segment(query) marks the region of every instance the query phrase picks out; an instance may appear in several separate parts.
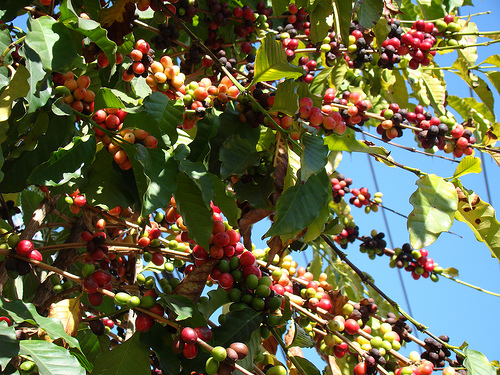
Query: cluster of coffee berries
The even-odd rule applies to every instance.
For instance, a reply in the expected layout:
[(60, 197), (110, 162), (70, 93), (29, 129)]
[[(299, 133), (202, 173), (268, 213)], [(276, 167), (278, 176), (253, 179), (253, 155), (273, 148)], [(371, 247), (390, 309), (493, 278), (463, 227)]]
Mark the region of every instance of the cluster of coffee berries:
[(371, 196), (371, 195), (366, 187), (363, 187), (359, 189), (353, 188), (355, 189), (351, 189), (351, 194), (354, 196), (350, 198), (349, 203), (354, 205), (354, 206), (359, 208), (363, 206), (363, 205), (368, 206), (372, 205), (377, 206), (370, 200)]
[[(449, 336), (443, 335), (438, 337), (442, 342), (435, 340), (429, 337), (424, 339), (425, 347), (426, 350), (421, 354), (421, 358), (429, 361), (436, 367), (442, 368), (446, 366), (448, 357), (449, 358), (451, 354), (450, 350), (442, 343), (449, 343)], [(452, 361), (451, 365), (458, 366), (462, 363), (456, 361)]]
[(363, 33), (362, 28), (357, 22), (353, 22), (350, 26), (350, 32), (348, 45), (347, 50), (349, 59), (346, 58), (349, 68), (359, 69), (363, 68), (364, 64), (373, 61), (373, 57), (372, 52), (370, 46), (372, 38), (370, 34), (366, 33)]
[(409, 336), (413, 330), (407, 322), (407, 318), (402, 315), (398, 317), (392, 313), (388, 313), (385, 322), (392, 326), (392, 331), (396, 332), (400, 339), (405, 342), (409, 342), (412, 340)]
[[(363, 98), (361, 93), (357, 92), (344, 91), (342, 94), (342, 98), (334, 98), (332, 103), (349, 107), (340, 110), (339, 112), (344, 122), (349, 125), (362, 125), (368, 118), (365, 112), (371, 109), (372, 105), (370, 101)], [(326, 90), (325, 96), (330, 93)]]
[[(390, 31), (388, 35), (386, 40), (384, 40), (381, 46), (381, 52), (380, 57), (377, 63), (379, 67), (389, 69), (393, 69), (395, 64), (399, 63), (401, 60), (401, 55), (397, 52), (401, 46), (401, 36), (404, 32), (403, 28), (400, 25), (400, 21), (397, 19), (391, 19), (389, 23)], [(402, 52), (406, 52), (406, 49), (402, 49)]]
[(129, 82), (135, 77), (141, 77), (145, 78), (148, 77), (148, 71), (152, 64), (154, 60), (154, 50), (150, 48), (149, 43), (142, 39), (139, 39), (135, 44), (135, 48), (131, 51), (130, 56), (133, 62), (128, 68), (123, 71), (122, 78), (124, 81)]
[(385, 234), (381, 232), (377, 233), (377, 230), (372, 230), (370, 236), (363, 236), (360, 238), (362, 242), (360, 246), (360, 251), (363, 253), (367, 253), (370, 259), (375, 259), (376, 256), (380, 256), (384, 255), (384, 252), (387, 245), (386, 241), (384, 240)]
[[(123, 126), (123, 122), (127, 114), (128, 113), (118, 108), (104, 108), (96, 111), (92, 118), (97, 124), (106, 129), (112, 131), (120, 131)], [(95, 131), (96, 137), (104, 137), (105, 133), (97, 127), (95, 127)]]
[(394, 249), (395, 253), (391, 259), (390, 266), (393, 267), (404, 268), (406, 271), (411, 272), (412, 277), (417, 280), (421, 277), (426, 278), (430, 277), (433, 282), (438, 280), (437, 274), (442, 273), (443, 270), (432, 258), (428, 257), (428, 251), (425, 249), (416, 250), (412, 249), (411, 244), (405, 243), (402, 247)]
[(67, 195), (65, 198), (65, 202), (70, 205), (70, 211), (75, 215), (79, 213), (80, 212), (80, 208), (86, 204), (87, 203), (86, 199), (84, 195), (80, 194), (80, 192), (78, 189), (72, 193)]
[(451, 131), (451, 135), (455, 142), (447, 142), (444, 148), (444, 152), (453, 152), (453, 155), (458, 158), (464, 155), (471, 155), (473, 152), (471, 145), (475, 144), (476, 140), (472, 133), (471, 129), (465, 129), (462, 124), (457, 124)]
[(211, 353), (211, 357), (207, 359), (205, 366), (205, 370), (208, 375), (223, 374), (230, 374), (234, 372), (235, 368), (235, 364), (237, 360), (241, 360), (247, 357), (248, 353), (248, 347), (243, 343), (238, 342), (234, 342), (227, 348), (220, 346), (214, 347)]
[(91, 90), (87, 88), (90, 86), (91, 81), (89, 77), (85, 75), (75, 78), (74, 74), (71, 70), (63, 74), (54, 73), (53, 77), (53, 81), (56, 86), (55, 89), (55, 93), (63, 98), (64, 102), (72, 107), (76, 111), (89, 116), (94, 111), (94, 105), (95, 93)]
[(114, 321), (109, 318), (105, 317), (101, 319), (97, 319), (95, 316), (91, 315), (87, 316), (88, 320), (89, 318), (88, 323), (90, 329), (95, 335), (100, 336), (109, 333), (111, 329), (112, 329), (116, 326), (115, 325)]
[(440, 32), (435, 26), (433, 22), (426, 22), (423, 20), (417, 20), (412, 26), (411, 30), (401, 36), (401, 44), (398, 48), (397, 51), (399, 55), (404, 55), (408, 54), (412, 57), (408, 63), (408, 67), (411, 69), (418, 69), (419, 65), (428, 66), (436, 53), (437, 52), (429, 50), (436, 44), (437, 40), (435, 36)]
[[(8, 243), (14, 250), (17, 255), (31, 259), (37, 261), (42, 261), (42, 256), (40, 252), (34, 248), (34, 246), (31, 240), (20, 240), (18, 234), (11, 234), (8, 239)], [(32, 269), (31, 263), (27, 261), (10, 256), (7, 256), (4, 263), (5, 267), (8, 272), (9, 277), (14, 278), (28, 274)]]
[(353, 243), (357, 238), (359, 234), (359, 228), (356, 226), (349, 225), (341, 231), (338, 235), (334, 236), (334, 241), (338, 243), (343, 249), (347, 249), (348, 243)]
[(161, 57), (160, 62), (156, 61), (152, 62), (150, 69), (152, 74), (146, 75), (146, 82), (153, 92), (158, 91), (166, 95), (173, 100), (178, 98), (177, 91), (184, 95), (185, 91), (185, 87), (184, 84), (185, 76), (180, 70), (179, 66), (173, 64), (172, 59), (167, 55)]
[(341, 48), (345, 48), (343, 44), (338, 42), (333, 31), (325, 37), (320, 46), (320, 51), (325, 54), (325, 62), (326, 66), (333, 66), (335, 59), (336, 59), (343, 54), (338, 50)]
[(178, 39), (180, 35), (177, 29), (175, 22), (169, 20), (168, 24), (162, 23), (158, 24), (159, 34), (151, 37), (151, 42), (154, 43), (156, 50), (164, 50), (174, 45), (174, 42)]
[(282, 48), (284, 49), (287, 56), (288, 61), (292, 61), (295, 57), (295, 51), (299, 46), (299, 40), (294, 38), (298, 35), (298, 31), (294, 28), (293, 24), (289, 23), (285, 27), (279, 26), (277, 29), (278, 33), (274, 39), (281, 41)]
[(332, 185), (332, 190), (333, 198), (335, 203), (340, 203), (343, 197), (351, 191), (349, 187), (352, 183), (352, 179), (350, 178), (345, 178), (345, 176), (344, 175), (339, 173), (335, 177), (330, 180)]

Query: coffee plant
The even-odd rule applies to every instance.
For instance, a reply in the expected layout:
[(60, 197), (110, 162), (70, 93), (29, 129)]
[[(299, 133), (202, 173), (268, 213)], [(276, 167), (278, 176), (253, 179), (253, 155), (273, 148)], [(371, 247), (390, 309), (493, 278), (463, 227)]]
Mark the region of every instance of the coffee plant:
[[(0, 374), (123, 374), (292, 375), (341, 374), (428, 375), (439, 370), (445, 374), (495, 375), (499, 363), (445, 335), (436, 335), (406, 312), (343, 252), (357, 248), (371, 259), (388, 255), (390, 267), (409, 271), (413, 280), (449, 278), (481, 290), (456, 278), (456, 274), (430, 245), (457, 220), (467, 223), (480, 243), (477, 248), (500, 258), (500, 226), (492, 206), (462, 184), (463, 175), (481, 172), (480, 152), (500, 164), (493, 89), (500, 88), (499, 54), (478, 63), (476, 49), (500, 41), (500, 32), (480, 32), (473, 16), (460, 16), (459, 7), (471, 1), (349, 0), (240, 0), (8, 0), (0, 7), (0, 213)], [(351, 177), (340, 156), (344, 153), (363, 153), (386, 166), (404, 170), (418, 185), (410, 200), (414, 210), (407, 216), (408, 242), (391, 250), (383, 233), (357, 225), (354, 214), (373, 215), (385, 208), (383, 192), (372, 191)], [(391, 156), (390, 148), (401, 148), (457, 167), (442, 177), (404, 164)], [(476, 98), (449, 93), (439, 56), (457, 53), (451, 68), (473, 91)], [(299, 263), (297, 253), (309, 247), (314, 260), (306, 266)], [(252, 233), (253, 225), (270, 218), (270, 228), (264, 233)], [(396, 143), (403, 134), (412, 134), (412, 147)], [(407, 343), (419, 345), (423, 350), (403, 354)], [(268, 240), (265, 250), (254, 245), (256, 235)], [(317, 352), (317, 360), (306, 359), (303, 347)]]

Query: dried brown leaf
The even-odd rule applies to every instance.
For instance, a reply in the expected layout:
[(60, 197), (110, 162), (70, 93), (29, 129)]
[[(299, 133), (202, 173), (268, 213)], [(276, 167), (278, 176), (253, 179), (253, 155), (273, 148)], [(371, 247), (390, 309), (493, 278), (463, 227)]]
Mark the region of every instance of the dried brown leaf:
[(118, 45), (120, 45), (124, 43), (123, 37), (132, 32), (131, 24), (132, 24), (136, 8), (133, 0), (119, 0), (109, 8), (103, 10), (99, 13), (101, 25), (108, 31), (108, 38), (113, 41)]
[(292, 320), (292, 324), (290, 324), (290, 327), (285, 334), (284, 338), (284, 342), (286, 346), (289, 346), (293, 341), (295, 334), (295, 325)]
[(206, 286), (206, 282), (212, 270), (219, 261), (220, 260), (214, 259), (195, 267), (193, 271), (188, 274), (178, 286), (174, 289), (173, 294), (181, 295), (190, 299), (194, 303), (196, 303), (200, 297), (202, 292)]
[(296, 238), (302, 237), (307, 230), (306, 228), (294, 239), (290, 239), (283, 243), (280, 236), (274, 236), (266, 243), (270, 249), (268, 255), (267, 265), (271, 264), (276, 254), (281, 258), (284, 252), (289, 245), (294, 242)]
[(331, 300), (332, 304), (332, 314), (337, 315), (341, 315), (342, 313), (343, 306), (347, 303), (349, 299), (346, 296), (342, 295), (341, 291), (342, 289), (332, 291), (328, 291), (328, 295)]
[(271, 354), (276, 355), (277, 352), (278, 344), (274, 336), (270, 336), (270, 337), (262, 342), (263, 347)]
[(63, 325), (64, 329), (67, 334), (74, 337), (77, 333), (79, 325), (82, 319), (82, 310), (79, 296), (78, 298), (65, 299), (57, 303), (50, 305), (48, 309), (48, 317), (58, 319)]

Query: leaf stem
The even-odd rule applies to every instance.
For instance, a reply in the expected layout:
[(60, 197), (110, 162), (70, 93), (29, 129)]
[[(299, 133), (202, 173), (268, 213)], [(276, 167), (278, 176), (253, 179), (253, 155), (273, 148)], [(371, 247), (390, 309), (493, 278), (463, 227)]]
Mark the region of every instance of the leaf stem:
[(273, 336), (281, 347), (285, 353), (286, 357), (291, 361), (298, 371), (300, 373), (303, 375), (308, 375), (307, 373), (302, 367), (295, 357), (295, 356), (289, 354), (287, 348), (285, 344), (278, 333), (276, 332), (275, 328), (271, 328), (270, 330)]
[(476, 286), (473, 285), (458, 279), (446, 274), (447, 273), (443, 273), (439, 275), (442, 276), (457, 283), (464, 285), (471, 288), (482, 292), (488, 294), (498, 297), (500, 297), (500, 294), (486, 290), (480, 287)]

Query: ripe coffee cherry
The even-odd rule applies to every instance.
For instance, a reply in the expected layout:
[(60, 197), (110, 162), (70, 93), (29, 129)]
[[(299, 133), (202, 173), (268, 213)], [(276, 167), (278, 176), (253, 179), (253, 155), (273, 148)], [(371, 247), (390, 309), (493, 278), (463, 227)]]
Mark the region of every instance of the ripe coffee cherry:
[(193, 328), (187, 327), (185, 327), (181, 332), (181, 337), (184, 342), (189, 345), (191, 345), (195, 344), (198, 338), (198, 336), (196, 332)]
[(164, 261), (164, 259), (163, 255), (159, 252), (156, 252), (152, 254), (152, 260), (151, 260), (155, 265), (159, 266), (163, 265)]
[(146, 332), (150, 330), (154, 324), (154, 320), (149, 315), (145, 314), (139, 314), (136, 319), (136, 329), (140, 332)]
[(15, 250), (18, 255), (28, 257), (33, 250), (34, 250), (34, 246), (32, 242), (29, 240), (21, 240), (17, 245), (15, 249)]
[(195, 327), (194, 329), (198, 337), (202, 340), (206, 342), (208, 342), (212, 337), (212, 333), (211, 329), (205, 326)]
[(345, 322), (345, 332), (351, 335), (353, 335), (357, 334), (360, 328), (360, 327), (357, 321), (353, 319), (347, 319)]
[(9, 325), (7, 326), (11, 326), (11, 320), (7, 317), (4, 316), (0, 317), (0, 322), (3, 321), (4, 321)]
[(188, 359), (192, 359), (196, 357), (198, 353), (198, 346), (195, 344), (189, 345), (191, 344), (186, 344), (182, 352), (183, 352), (183, 355)]

